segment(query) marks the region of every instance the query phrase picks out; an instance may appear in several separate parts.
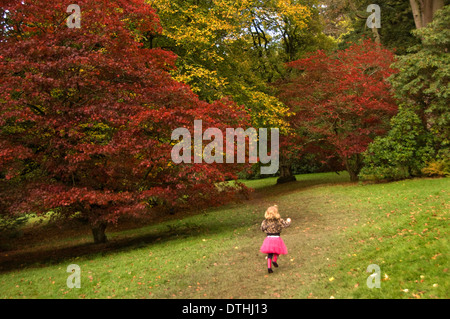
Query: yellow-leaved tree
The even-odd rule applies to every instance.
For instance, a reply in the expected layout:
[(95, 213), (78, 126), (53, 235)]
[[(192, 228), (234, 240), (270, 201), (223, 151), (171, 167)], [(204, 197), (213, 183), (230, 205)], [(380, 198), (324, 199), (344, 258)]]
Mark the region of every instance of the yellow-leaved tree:
[(254, 127), (279, 127), (282, 134), (287, 133), (288, 129), (286, 118), (288, 114), (288, 108), (278, 100), (270, 84), (283, 76), (285, 71), (283, 64), (295, 58), (295, 49), (293, 41), (297, 33), (307, 27), (311, 16), (309, 7), (302, 1), (292, 0), (149, 0), (159, 15), (163, 29), (163, 36), (147, 38), (147, 45), (171, 50), (178, 55), (177, 68), (172, 74), (174, 78), (189, 85), (200, 98), (210, 102), (228, 96), (239, 104), (244, 105), (251, 115)]

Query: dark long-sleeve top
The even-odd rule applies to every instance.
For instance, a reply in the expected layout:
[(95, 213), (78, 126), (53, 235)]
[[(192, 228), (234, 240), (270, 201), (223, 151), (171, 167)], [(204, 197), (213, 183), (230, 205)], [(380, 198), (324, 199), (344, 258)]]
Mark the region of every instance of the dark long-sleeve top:
[(288, 222), (283, 219), (266, 219), (262, 222), (261, 226), (261, 230), (267, 234), (279, 235), (281, 233), (282, 229), (290, 226), (291, 222)]

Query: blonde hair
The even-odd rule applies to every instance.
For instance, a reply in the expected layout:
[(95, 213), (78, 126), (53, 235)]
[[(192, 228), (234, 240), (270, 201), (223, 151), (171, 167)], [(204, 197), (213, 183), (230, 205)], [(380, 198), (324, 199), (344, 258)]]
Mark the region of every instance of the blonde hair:
[(267, 209), (264, 216), (265, 216), (266, 219), (280, 219), (281, 217), (278, 211), (278, 207), (279, 206), (275, 205), (268, 208)]

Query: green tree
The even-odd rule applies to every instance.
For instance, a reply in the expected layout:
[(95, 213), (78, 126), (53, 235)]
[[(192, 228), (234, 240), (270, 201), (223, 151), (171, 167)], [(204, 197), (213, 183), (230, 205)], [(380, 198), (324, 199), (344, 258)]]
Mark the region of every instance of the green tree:
[(347, 5), (341, 9), (341, 13), (343, 10), (350, 21), (349, 32), (343, 35), (339, 44), (340, 48), (345, 48), (362, 37), (370, 38), (377, 40), (387, 48), (394, 50), (399, 55), (405, 54), (410, 46), (417, 44), (419, 41), (410, 32), (415, 29), (414, 19), (410, 5), (407, 1), (399, 0), (380, 0), (375, 3), (380, 6), (381, 13), (381, 29), (372, 29), (368, 28), (366, 22), (371, 13), (367, 11), (367, 7), (374, 2), (370, 0), (354, 0), (352, 1), (347, 1)]
[(441, 10), (437, 12), (434, 20), (427, 27), (416, 30), (412, 33), (422, 42), (411, 48), (409, 54), (399, 57), (394, 66), (400, 71), (389, 79), (395, 91), (397, 98), (407, 104), (415, 106), (418, 115), (422, 122), (423, 127), (433, 134), (435, 141), (435, 147), (437, 151), (444, 148), (448, 148), (450, 143), (450, 114), (448, 110), (448, 104), (450, 93), (449, 81), (450, 75), (450, 59), (449, 55), (450, 43), (450, 6), (448, 5)]

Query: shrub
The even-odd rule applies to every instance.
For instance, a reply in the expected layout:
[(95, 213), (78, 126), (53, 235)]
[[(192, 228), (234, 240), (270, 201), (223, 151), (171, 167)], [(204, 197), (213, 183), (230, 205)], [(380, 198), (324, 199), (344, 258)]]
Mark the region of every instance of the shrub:
[(364, 154), (364, 166), (359, 176), (363, 180), (373, 180), (377, 181), (382, 180), (396, 180), (419, 176), (422, 174), (422, 170), (425, 166), (434, 156), (434, 150), (432, 146), (432, 136), (424, 129), (420, 119), (412, 108), (400, 108), (399, 112), (391, 121), (391, 129), (386, 137), (377, 137)]
[(405, 167), (388, 167), (384, 167), (374, 168), (370, 168), (370, 170), (363, 168), (360, 175), (360, 178), (365, 181), (381, 181), (385, 180), (388, 181), (392, 181), (404, 179), (409, 178), (411, 175)]
[(434, 177), (446, 177), (450, 176), (450, 150), (446, 150), (441, 152), (435, 160), (428, 162), (427, 162), (426, 166), (422, 169), (422, 173), (427, 176)]
[(21, 226), (26, 223), (28, 219), (28, 215), (21, 215), (17, 217), (1, 216), (0, 217), (0, 232), (3, 234), (12, 231), (16, 230)]

